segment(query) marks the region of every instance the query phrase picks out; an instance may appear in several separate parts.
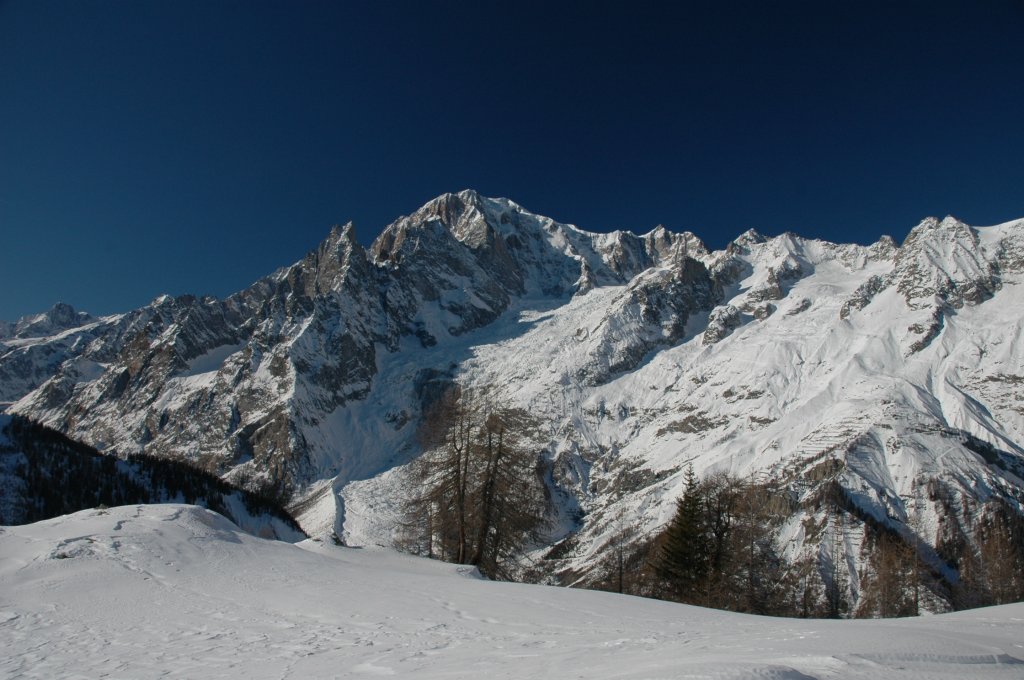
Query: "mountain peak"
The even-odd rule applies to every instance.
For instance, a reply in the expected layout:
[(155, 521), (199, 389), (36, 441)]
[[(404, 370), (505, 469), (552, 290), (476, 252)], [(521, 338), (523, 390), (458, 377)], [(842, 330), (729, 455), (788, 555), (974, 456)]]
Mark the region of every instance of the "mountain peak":
[(736, 243), (742, 245), (747, 245), (764, 243), (766, 241), (766, 237), (761, 234), (754, 228), (749, 228), (733, 241)]
[(927, 217), (911, 230), (902, 244), (904, 248), (917, 244), (934, 241), (963, 241), (973, 244), (976, 240), (976, 233), (974, 229), (952, 215), (948, 215), (941, 220), (934, 217)]
[(81, 326), (96, 320), (90, 314), (76, 311), (71, 305), (63, 302), (58, 302), (44, 313), (23, 316), (7, 329), (13, 335), (24, 338), (28, 337), (52, 335), (61, 331)]
[(439, 219), (446, 226), (450, 227), (457, 222), (464, 213), (472, 209), (483, 210), (483, 197), (475, 191), (470, 189), (466, 189), (456, 193), (445, 193), (430, 201), (412, 214), (410, 218), (428, 219), (433, 218)]
[(57, 302), (52, 308), (45, 313), (45, 318), (52, 324), (57, 327), (66, 328), (70, 328), (81, 325), (91, 319), (90, 315), (78, 312), (69, 304), (62, 302)]
[(480, 193), (473, 189), (467, 188), (455, 193), (454, 195), (467, 202), (478, 202), (484, 198)]
[(874, 244), (869, 245), (869, 250), (874, 257), (881, 259), (891, 259), (899, 249), (899, 245), (894, 238), (888, 235), (882, 235)]
[(395, 263), (403, 257), (399, 253), (411, 233), (418, 234), (413, 247), (420, 247), (422, 238), (446, 238), (445, 233), (473, 250), (494, 245), (500, 234), (509, 232), (509, 225), (517, 222), (513, 213), (525, 212), (516, 204), (506, 199), (485, 198), (473, 189), (466, 189), (456, 193), (445, 193), (431, 200), (408, 216), (404, 216), (387, 226), (371, 247), (371, 254), (377, 262), (389, 261)]
[(354, 224), (350, 221), (342, 225), (336, 224), (331, 227), (327, 241), (355, 243), (356, 241)]

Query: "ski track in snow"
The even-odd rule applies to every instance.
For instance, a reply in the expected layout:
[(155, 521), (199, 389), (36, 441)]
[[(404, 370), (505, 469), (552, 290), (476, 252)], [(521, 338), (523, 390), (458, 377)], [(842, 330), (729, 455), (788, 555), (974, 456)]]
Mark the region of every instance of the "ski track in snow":
[(299, 546), (253, 538), (211, 511), (189, 506), (134, 506), (79, 513), (32, 525), (0, 528), (0, 676), (7, 678), (286, 678), (387, 676), (429, 678), (481, 676), (492, 678), (1024, 678), (1024, 604), (915, 619), (880, 621), (832, 621), (760, 618), (606, 593), (484, 581), (465, 568), (381, 551), (350, 549), (309, 541)]

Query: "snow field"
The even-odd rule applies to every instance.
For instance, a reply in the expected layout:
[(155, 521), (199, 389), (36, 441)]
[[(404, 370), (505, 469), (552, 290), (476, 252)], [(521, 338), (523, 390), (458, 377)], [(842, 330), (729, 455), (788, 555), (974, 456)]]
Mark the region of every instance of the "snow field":
[(821, 621), (759, 618), (612, 594), (481, 580), (466, 568), (380, 551), (349, 549), (309, 540), (299, 546), (249, 537), (217, 514), (196, 507), (168, 505), (91, 510), (27, 526), (2, 528), (0, 539), (0, 676), (11, 678), (94, 677), (133, 678), (355, 678), (378, 675), (425, 678), (477, 677), (510, 678), (1018, 678), (1024, 675), (1024, 604), (916, 619), (877, 621)]

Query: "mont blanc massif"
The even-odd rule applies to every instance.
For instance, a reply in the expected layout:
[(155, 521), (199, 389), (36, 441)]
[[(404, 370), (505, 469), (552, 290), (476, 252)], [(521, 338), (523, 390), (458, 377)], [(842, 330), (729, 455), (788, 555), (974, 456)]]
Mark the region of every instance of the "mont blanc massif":
[[(947, 587), (961, 578), (953, 551), (979, 545), (979, 526), (995, 509), (1020, 517), (1024, 490), (1024, 220), (976, 228), (952, 218), (922, 220), (900, 245), (886, 237), (869, 246), (829, 243), (788, 233), (770, 239), (748, 230), (721, 251), (711, 251), (692, 233), (591, 233), (532, 213), (513, 202), (465, 191), (441, 196), (387, 227), (368, 250), (356, 242), (352, 226), (336, 227), (313, 252), (229, 297), (162, 296), (143, 308), (99, 319), (59, 304), (47, 313), (0, 325), (0, 396), (7, 418), (22, 416), (106, 453), (184, 460), (233, 484), (282, 500), (306, 533), (353, 546), (392, 545), (399, 537), (411, 469), (429, 445), (423, 433), (434, 404), (454, 388), (527, 417), (517, 445), (529, 451), (547, 503), (545, 530), (522, 558), (524, 579), (587, 586), (607, 577), (608, 557), (622, 541), (635, 546), (658, 534), (671, 520), (689, 480), (724, 473), (743, 479), (769, 480), (786, 491), (787, 512), (772, 534), (780, 555), (790, 564), (810, 560), (822, 573), (843, 571), (845, 596), (853, 608), (861, 592), (870, 533), (882, 530), (913, 550)], [(937, 612), (951, 607), (949, 591), (935, 588), (929, 606)]]

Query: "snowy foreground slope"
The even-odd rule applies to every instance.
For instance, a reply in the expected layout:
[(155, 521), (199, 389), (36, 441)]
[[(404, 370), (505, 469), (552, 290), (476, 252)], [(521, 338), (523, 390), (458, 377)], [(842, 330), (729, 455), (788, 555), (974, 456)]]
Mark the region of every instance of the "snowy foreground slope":
[(244, 533), (216, 513), (192, 506), (160, 505), (85, 511), (35, 524), (0, 529), (0, 676), (13, 678), (96, 677), (135, 678), (307, 678), (388, 675), (422, 678), (482, 677), (497, 678), (1020, 678), (1024, 673), (1024, 604), (907, 620), (833, 621), (759, 618), (605, 593), (485, 581), (455, 566), (379, 551), (348, 549), (310, 541), (296, 545), (258, 539)]

